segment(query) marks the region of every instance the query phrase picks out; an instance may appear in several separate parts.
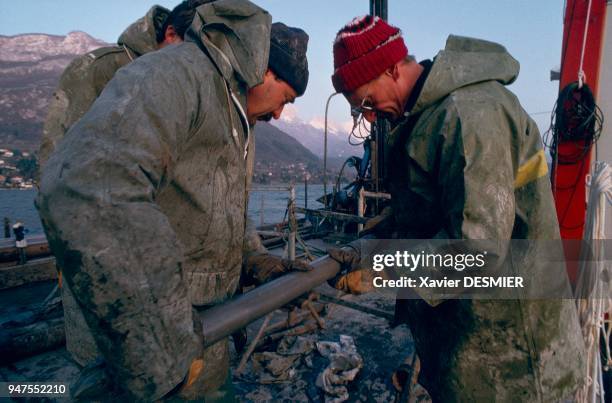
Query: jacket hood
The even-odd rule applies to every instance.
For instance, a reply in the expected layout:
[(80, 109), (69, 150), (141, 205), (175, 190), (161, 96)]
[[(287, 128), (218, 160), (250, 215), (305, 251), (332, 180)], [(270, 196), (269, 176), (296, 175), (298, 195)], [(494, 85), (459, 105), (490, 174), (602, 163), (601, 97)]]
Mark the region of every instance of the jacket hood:
[(120, 45), (124, 45), (139, 56), (158, 49), (158, 41), (157, 43), (158, 34), (162, 30), (164, 23), (170, 12), (169, 10), (163, 7), (155, 5), (147, 12), (147, 14), (136, 21), (126, 28), (120, 36), (117, 42)]
[(519, 62), (511, 56), (503, 46), (496, 43), (478, 39), (450, 35), (447, 40), (445, 49), (439, 52), (434, 61), (433, 65), (415, 105), (411, 112), (415, 113), (425, 108), (446, 96), (456, 89), (481, 82), (494, 80), (506, 85), (511, 84), (517, 78), (519, 71)]
[(214, 61), (226, 80), (230, 80), (232, 76), (241, 81), (249, 88), (261, 83), (268, 66), (270, 40), (271, 18), (268, 12), (245, 0), (217, 0), (217, 1), (199, 6), (196, 11), (192, 24), (188, 30), (184, 39), (197, 43)]

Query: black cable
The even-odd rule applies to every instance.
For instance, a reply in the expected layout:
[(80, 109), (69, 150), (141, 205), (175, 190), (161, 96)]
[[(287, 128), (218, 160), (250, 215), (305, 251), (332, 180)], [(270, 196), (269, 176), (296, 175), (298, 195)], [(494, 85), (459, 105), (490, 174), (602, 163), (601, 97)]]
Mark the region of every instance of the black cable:
[[(575, 229), (580, 227), (584, 224), (570, 227), (563, 224), (577, 192), (577, 188), (581, 176), (577, 176), (573, 184), (568, 186), (558, 187), (556, 183), (557, 165), (572, 165), (581, 164), (580, 173), (584, 168), (585, 158), (601, 135), (602, 131), (604, 118), (601, 110), (597, 105), (591, 89), (584, 83), (581, 88), (577, 82), (572, 82), (562, 89), (553, 109), (550, 127), (544, 135), (544, 144), (549, 147), (553, 163), (553, 171), (552, 180), (554, 194), (558, 190), (571, 190), (570, 200), (565, 210), (560, 216), (559, 224), (562, 229)], [(563, 142), (565, 144), (571, 144), (576, 148), (573, 152), (560, 155), (559, 144)]]
[[(369, 138), (370, 134), (370, 130), (367, 126), (367, 122), (362, 115), (360, 115), (356, 125), (353, 128), (349, 134), (348, 139), (348, 143), (353, 146), (357, 146), (362, 144)], [(354, 141), (352, 139), (353, 137), (358, 140)]]
[[(545, 143), (551, 150), (551, 156), (558, 164), (567, 165), (577, 164), (587, 155), (591, 148), (601, 136), (604, 118), (601, 110), (597, 105), (593, 94), (588, 85), (584, 84), (581, 88), (576, 81), (567, 85), (560, 93), (551, 116), (551, 127), (545, 134)], [(561, 142), (571, 142), (575, 147), (575, 152), (559, 154), (558, 147)]]

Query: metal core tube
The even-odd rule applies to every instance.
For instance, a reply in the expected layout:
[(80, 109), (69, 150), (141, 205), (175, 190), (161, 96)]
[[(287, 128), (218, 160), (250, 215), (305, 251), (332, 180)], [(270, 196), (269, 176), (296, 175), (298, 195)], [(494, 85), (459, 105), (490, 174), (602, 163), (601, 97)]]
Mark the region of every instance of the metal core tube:
[(314, 270), (307, 272), (296, 272), (290, 273), (235, 298), (223, 304), (215, 306), (205, 311), (200, 313), (203, 328), (204, 342), (205, 346), (209, 346), (238, 330), (246, 326), (250, 323), (279, 308), (335, 276), (340, 270), (340, 264), (326, 255), (310, 263)]

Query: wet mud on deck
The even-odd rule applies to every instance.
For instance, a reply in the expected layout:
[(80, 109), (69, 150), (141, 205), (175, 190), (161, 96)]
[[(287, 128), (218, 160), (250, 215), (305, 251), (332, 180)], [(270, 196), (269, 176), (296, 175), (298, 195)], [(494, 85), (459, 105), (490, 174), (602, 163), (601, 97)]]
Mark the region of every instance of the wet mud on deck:
[[(328, 304), (327, 313), (324, 317), (326, 328), (309, 333), (304, 337), (317, 341), (325, 341), (338, 342), (340, 335), (348, 335), (353, 337), (357, 351), (363, 359), (363, 366), (355, 379), (348, 386), (349, 402), (394, 402), (396, 392), (391, 381), (391, 373), (413, 353), (413, 344), (410, 332), (405, 324), (391, 329), (387, 319), (335, 304)], [(271, 401), (300, 401), (325, 402), (325, 394), (316, 384), (317, 378), (327, 365), (329, 361), (314, 350), (306, 361), (303, 357), (300, 364), (296, 366), (295, 375), (285, 382), (269, 384), (257, 383), (258, 375), (252, 368), (252, 359), (249, 363), (243, 376), (234, 376), (234, 384), (239, 400), (256, 402)], [(373, 294), (359, 296), (345, 295), (342, 299), (365, 306), (388, 312), (393, 312), (394, 302)], [(261, 320), (249, 326), (249, 340), (253, 339), (261, 323)], [(240, 358), (232, 351), (232, 366), (235, 370)]]
[[(374, 402), (385, 402), (394, 401), (395, 391), (391, 382), (391, 373), (413, 352), (413, 345), (409, 331), (405, 324), (392, 329), (386, 319), (334, 304), (327, 304), (326, 314), (322, 315), (326, 328), (302, 335), (314, 341), (327, 341), (338, 342), (340, 335), (348, 335), (353, 337), (357, 350), (363, 359), (363, 366), (354, 381), (348, 385), (349, 401)], [(259, 384), (258, 375), (253, 369), (252, 359), (248, 361), (246, 368), (242, 375), (234, 375), (233, 380), (237, 398), (245, 402), (284, 401), (300, 401), (325, 402), (325, 393), (315, 384), (319, 374), (327, 365), (329, 361), (314, 350), (307, 361), (309, 366), (305, 364), (303, 358), (295, 367), (294, 373), (287, 381), (273, 384)], [(61, 348), (18, 361), (6, 366), (0, 367), (0, 381), (74, 382), (80, 369), (70, 358), (65, 348)], [(8, 318), (23, 320), (26, 310), (22, 306), (38, 303), (41, 295), (46, 295), (53, 287), (53, 282), (37, 283), (11, 290), (5, 290), (0, 297), (0, 317), (5, 323)], [(393, 312), (393, 302), (373, 294), (362, 296), (345, 295), (342, 299), (388, 312)], [(248, 326), (249, 342), (254, 338), (261, 325), (262, 319)], [(240, 357), (232, 348), (232, 369), (235, 373)], [(283, 318), (284, 312), (276, 311), (275, 318)], [(31, 401), (68, 401), (68, 399), (45, 400), (37, 399)], [(8, 302), (20, 300), (21, 308)], [(331, 288), (324, 286), (328, 294), (332, 292)]]

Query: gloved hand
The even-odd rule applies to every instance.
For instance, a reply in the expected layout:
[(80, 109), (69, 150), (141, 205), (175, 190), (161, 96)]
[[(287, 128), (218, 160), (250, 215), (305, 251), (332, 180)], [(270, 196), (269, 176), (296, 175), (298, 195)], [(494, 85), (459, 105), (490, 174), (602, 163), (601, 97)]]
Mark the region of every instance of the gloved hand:
[(191, 363), (187, 374), (180, 384), (178, 385), (159, 400), (157, 402), (169, 403), (191, 401), (203, 401), (204, 391), (203, 377), (204, 363), (203, 359), (201, 357), (193, 360)]
[(292, 262), (290, 260), (281, 258), (270, 254), (258, 254), (248, 258), (246, 262), (245, 272), (243, 278), (243, 286), (260, 285), (276, 278), (290, 271), (308, 271), (313, 268), (304, 260), (298, 259)]
[(374, 272), (370, 269), (361, 265), (361, 255), (359, 250), (351, 244), (344, 248), (330, 248), (328, 251), (329, 256), (341, 264), (341, 270), (339, 274), (327, 282), (333, 287), (342, 291), (354, 294), (359, 294), (371, 291), (374, 288), (372, 283), (374, 276)]
[(203, 329), (202, 321), (200, 320), (200, 316), (195, 308), (192, 308), (192, 315), (194, 331), (198, 340), (198, 348), (194, 357), (191, 361), (188, 371), (182, 382), (169, 392), (162, 398), (162, 402), (179, 402), (201, 400), (204, 392), (204, 359), (203, 361), (204, 338), (202, 333)]
[(188, 373), (176, 394), (180, 398), (186, 400), (195, 400), (202, 397), (203, 393), (202, 379), (200, 377), (204, 368), (204, 362), (202, 358), (196, 358), (191, 363)]

